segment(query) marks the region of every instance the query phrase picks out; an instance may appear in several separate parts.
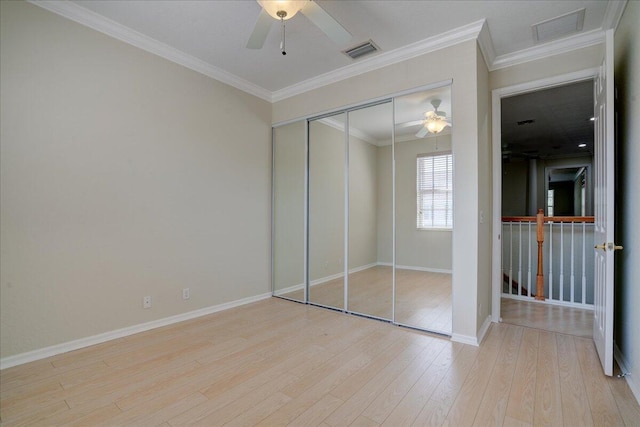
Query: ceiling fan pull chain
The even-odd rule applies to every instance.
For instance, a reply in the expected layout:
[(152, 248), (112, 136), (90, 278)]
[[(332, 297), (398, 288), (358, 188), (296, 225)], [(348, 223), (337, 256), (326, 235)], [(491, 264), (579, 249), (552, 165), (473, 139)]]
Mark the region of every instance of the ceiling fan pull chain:
[(285, 46), (285, 24), (284, 17), (281, 17), (281, 42), (280, 47), (282, 54), (282, 55), (286, 55)]

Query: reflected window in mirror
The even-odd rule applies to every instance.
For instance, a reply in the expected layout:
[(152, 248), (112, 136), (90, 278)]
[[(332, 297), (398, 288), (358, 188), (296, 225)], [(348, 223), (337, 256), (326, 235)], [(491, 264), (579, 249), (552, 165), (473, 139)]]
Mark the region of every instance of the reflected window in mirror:
[(452, 153), (427, 154), (418, 155), (416, 163), (417, 167), (416, 181), (417, 195), (417, 228), (422, 230), (429, 229), (451, 229), (453, 216), (453, 192)]

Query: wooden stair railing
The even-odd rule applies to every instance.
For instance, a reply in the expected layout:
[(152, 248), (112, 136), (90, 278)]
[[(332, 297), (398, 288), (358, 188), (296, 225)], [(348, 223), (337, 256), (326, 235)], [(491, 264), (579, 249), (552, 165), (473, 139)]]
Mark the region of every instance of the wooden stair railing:
[[(536, 281), (536, 293), (531, 295), (537, 300), (545, 301), (544, 284), (543, 255), (544, 231), (544, 222), (577, 223), (594, 223), (594, 216), (579, 217), (571, 216), (559, 216), (545, 217), (543, 209), (539, 208), (536, 217), (528, 216), (520, 216), (502, 217), (502, 222), (536, 222), (536, 236), (538, 252), (538, 257)], [(509, 285), (513, 286), (513, 282)]]

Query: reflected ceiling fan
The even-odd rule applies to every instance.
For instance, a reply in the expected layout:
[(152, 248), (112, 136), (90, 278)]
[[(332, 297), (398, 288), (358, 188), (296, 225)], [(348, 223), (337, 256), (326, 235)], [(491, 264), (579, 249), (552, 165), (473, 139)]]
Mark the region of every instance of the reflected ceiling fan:
[(282, 55), (286, 55), (285, 44), (285, 21), (290, 19), (299, 12), (304, 15), (330, 38), (339, 45), (345, 44), (351, 40), (352, 36), (349, 32), (323, 9), (314, 0), (257, 0), (262, 9), (249, 39), (246, 47), (250, 49), (261, 49), (263, 46), (274, 19), (279, 20), (281, 24), (281, 42), (280, 47)]
[(429, 133), (438, 134), (447, 127), (451, 127), (451, 122), (446, 118), (446, 113), (437, 110), (441, 103), (441, 99), (435, 99), (431, 101), (432, 106), (433, 104), (434, 110), (433, 111), (429, 111), (425, 113), (425, 118), (423, 122), (423, 127), (415, 136), (419, 138), (423, 138)]

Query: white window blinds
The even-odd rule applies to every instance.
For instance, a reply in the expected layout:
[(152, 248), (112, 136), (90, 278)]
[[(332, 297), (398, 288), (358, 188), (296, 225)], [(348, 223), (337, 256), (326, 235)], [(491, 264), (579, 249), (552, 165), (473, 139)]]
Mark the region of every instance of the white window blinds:
[(441, 228), (448, 229), (452, 228), (453, 214), (452, 153), (439, 153), (435, 155), (418, 155), (417, 160), (417, 229), (428, 229)]

